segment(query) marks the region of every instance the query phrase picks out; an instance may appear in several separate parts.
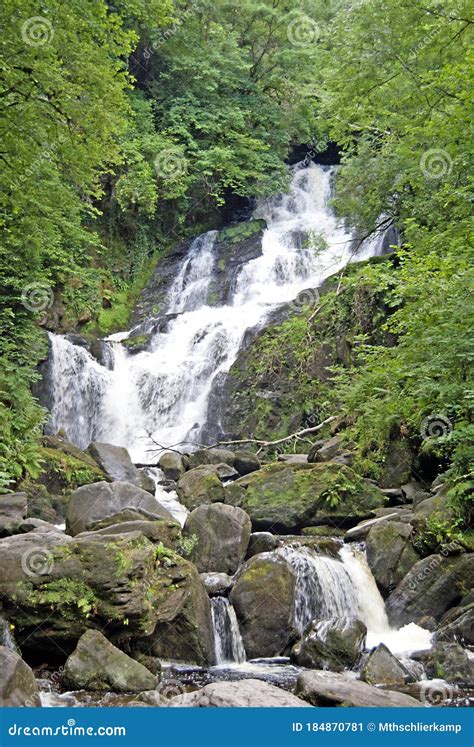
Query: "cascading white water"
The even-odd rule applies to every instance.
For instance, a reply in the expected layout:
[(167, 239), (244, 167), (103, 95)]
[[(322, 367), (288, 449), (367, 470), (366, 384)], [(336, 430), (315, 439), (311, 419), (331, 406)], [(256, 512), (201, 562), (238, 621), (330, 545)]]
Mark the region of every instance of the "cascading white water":
[(160, 483), (165, 480), (165, 476), (161, 469), (154, 467), (146, 468), (147, 473), (153, 480), (155, 484), (155, 498), (160, 505), (167, 509), (176, 521), (183, 527), (187, 518), (189, 511), (183, 504), (179, 502), (178, 497), (175, 491), (166, 491)]
[(313, 549), (300, 545), (285, 545), (270, 553), (275, 557), (284, 559), (293, 568), (296, 578), (294, 620), (297, 628), (301, 634), (311, 621), (317, 619), (322, 620), (334, 617), (356, 617), (364, 622), (368, 629), (366, 647), (371, 648), (382, 642), (386, 644), (394, 654), (405, 653), (431, 647), (431, 632), (411, 623), (398, 630), (390, 629), (384, 603), (366, 560), (364, 552), (347, 545), (342, 546), (337, 559), (317, 554)]
[(213, 622), (214, 634), (214, 647), (216, 660), (216, 664), (219, 665), (226, 663), (243, 663), (246, 659), (246, 655), (235, 612), (233, 607), (227, 598), (219, 596), (211, 599), (211, 610)]
[(134, 461), (148, 463), (156, 460), (156, 442), (169, 446), (198, 440), (200, 427), (205, 423), (209, 396), (214, 380), (219, 373), (228, 371), (237, 356), (247, 329), (263, 325), (269, 313), (279, 305), (296, 298), (302, 290), (317, 287), (327, 277), (354, 259), (361, 260), (378, 252), (373, 241), (362, 245), (354, 257), (352, 238), (338, 221), (329, 206), (332, 172), (330, 168), (310, 164), (307, 168), (295, 168), (289, 194), (263, 201), (258, 205), (255, 216), (264, 218), (268, 226), (263, 235), (261, 256), (242, 265), (231, 302), (227, 305), (207, 306), (208, 289), (214, 263), (213, 250), (216, 232), (210, 232), (194, 240), (170, 291), (167, 311), (179, 315), (169, 321), (168, 331), (154, 333), (149, 350), (131, 355), (121, 343), (126, 334), (113, 335), (110, 343), (114, 360), (113, 371), (101, 366), (83, 348), (79, 348), (61, 336), (51, 335), (52, 352), (51, 369), (53, 406), (49, 431), (64, 429), (69, 439), (84, 448), (92, 440), (100, 440), (127, 447)]

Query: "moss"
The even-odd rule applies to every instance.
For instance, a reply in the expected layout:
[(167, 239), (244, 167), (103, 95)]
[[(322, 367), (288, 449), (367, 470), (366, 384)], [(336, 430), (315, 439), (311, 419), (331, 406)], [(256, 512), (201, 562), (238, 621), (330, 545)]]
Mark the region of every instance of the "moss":
[(61, 611), (63, 616), (78, 615), (87, 618), (98, 604), (98, 600), (90, 586), (81, 581), (66, 578), (62, 578), (44, 584), (40, 587), (27, 591), (24, 599), (26, 603), (32, 606), (45, 606), (56, 611)]
[(218, 243), (224, 243), (231, 244), (238, 243), (260, 232), (266, 228), (266, 222), (260, 218), (256, 220), (246, 221), (227, 228), (219, 232), (217, 239)]

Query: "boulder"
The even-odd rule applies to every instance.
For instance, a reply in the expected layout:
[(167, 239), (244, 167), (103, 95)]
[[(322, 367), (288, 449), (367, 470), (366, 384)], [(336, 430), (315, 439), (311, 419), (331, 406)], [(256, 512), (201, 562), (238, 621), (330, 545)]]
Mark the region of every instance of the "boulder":
[(297, 532), (304, 527), (320, 524), (349, 527), (364, 519), (371, 518), (375, 509), (384, 505), (385, 498), (379, 489), (363, 480), (349, 468), (332, 462), (320, 464), (291, 464), (276, 462), (267, 465), (227, 486), (225, 490), (225, 502), (242, 507), (250, 516), (254, 529), (267, 530), (288, 534)]
[(33, 671), (31, 669), (16, 652), (4, 646), (0, 646), (0, 670), (2, 674), (0, 682), (0, 707), (10, 706), (15, 707), (23, 706), (30, 707), (36, 707), (41, 706), (39, 691)]
[(383, 471), (379, 479), (379, 483), (382, 488), (397, 488), (410, 480), (412, 472), (413, 456), (409, 446), (402, 440), (391, 440), (388, 445), (385, 456)]
[(368, 533), (366, 541), (366, 549), (367, 561), (382, 594), (386, 596), (401, 581), (416, 562), (420, 559), (411, 542), (412, 528), (410, 524), (393, 521), (383, 521), (372, 526)]
[(114, 535), (127, 534), (131, 532), (139, 532), (145, 537), (155, 544), (161, 543), (167, 547), (178, 549), (179, 542), (181, 538), (181, 526), (174, 521), (170, 521), (165, 519), (149, 520), (142, 520), (137, 520), (125, 521), (121, 523), (110, 525), (100, 529), (94, 529), (93, 532), (87, 532), (76, 535), (78, 539), (92, 534), (97, 535)]
[(469, 658), (465, 650), (457, 643), (448, 643), (436, 641), (430, 650), (423, 652), (417, 652), (411, 656), (422, 663), (428, 678), (442, 679), (450, 682), (457, 682), (471, 684), (474, 677), (474, 664)]
[(241, 635), (248, 658), (277, 656), (285, 653), (298, 636), (294, 623), (294, 599), (296, 578), (290, 566), (284, 560), (264, 554), (255, 556), (248, 561), (240, 572), (230, 595), (230, 600), (233, 605), (239, 622)]
[(229, 574), (235, 573), (244, 559), (248, 546), (251, 530), (250, 518), (242, 509), (220, 503), (215, 503), (208, 505), (202, 505), (193, 510), (187, 518), (184, 529), (185, 536), (195, 536), (198, 540), (190, 554), (190, 558), (195, 564), (200, 572), (217, 572)]
[(245, 679), (240, 681), (228, 682), (218, 682), (210, 684), (196, 691), (180, 695), (171, 699), (167, 705), (170, 707), (309, 707), (309, 704), (287, 691), (273, 685), (260, 680), (250, 679)]
[(222, 596), (228, 594), (233, 585), (234, 581), (233, 577), (223, 573), (201, 573), (200, 576), (204, 584), (207, 591), (210, 596)]
[(259, 458), (251, 451), (239, 450), (235, 452), (234, 466), (240, 475), (244, 476), (260, 469), (261, 465)]
[(127, 482), (116, 481), (111, 483), (101, 482), (86, 485), (78, 489), (71, 495), (67, 509), (66, 520), (66, 531), (72, 535), (124, 521), (147, 518), (153, 520), (160, 519), (173, 520), (171, 514), (162, 506), (146, 491)]
[(363, 622), (353, 617), (342, 617), (312, 621), (303, 634), (299, 642), (293, 647), (291, 655), (297, 665), (315, 669), (328, 669), (332, 671), (341, 671), (345, 669), (354, 667), (361, 655), (365, 644), (367, 629)]
[(420, 702), (408, 695), (388, 690), (383, 690), (363, 682), (349, 678), (342, 674), (323, 671), (306, 671), (299, 675), (296, 687), (296, 694), (314, 706), (318, 706), (379, 707), (420, 707)]
[(144, 666), (127, 655), (112, 644), (98, 631), (89, 629), (80, 638), (74, 651), (68, 658), (65, 664), (62, 676), (63, 683), (68, 687), (74, 689), (82, 689), (95, 691), (136, 692), (153, 689), (156, 685), (156, 677)]
[(360, 675), (360, 679), (372, 685), (396, 686), (405, 684), (413, 681), (413, 677), (408, 670), (390, 651), (382, 642), (369, 653), (361, 669)]
[(177, 492), (179, 500), (191, 511), (201, 505), (219, 502), (224, 502), (224, 488), (217, 472), (215, 465), (204, 465), (192, 469), (184, 474), (177, 483)]
[(435, 636), (436, 640), (443, 641), (456, 641), (465, 646), (470, 646), (474, 645), (474, 602), (470, 604), (453, 608), (444, 615)]
[(1, 613), (0, 616), (0, 646), (4, 647), (13, 651), (21, 655), (21, 653), (17, 645), (12, 633), (13, 626), (11, 624)]
[(308, 455), (301, 453), (284, 453), (278, 455), (277, 460), (278, 461), (289, 463), (306, 463), (308, 460)]
[(308, 454), (307, 461), (310, 463), (326, 462), (331, 460), (339, 454), (341, 450), (341, 440), (340, 436), (336, 435), (319, 445), (313, 445)]
[(221, 481), (225, 481), (234, 480), (239, 478), (239, 474), (235, 468), (227, 464), (223, 463), (218, 463), (220, 464), (215, 465), (216, 472)]
[(178, 481), (185, 471), (185, 468), (181, 454), (169, 451), (162, 454), (159, 460), (159, 466), (168, 480)]
[[(0, 593), (4, 601), (6, 615), (15, 626), (16, 637), (22, 650), (50, 652), (56, 656), (60, 650), (69, 655), (86, 629), (93, 627), (106, 632), (111, 641), (149, 642), (140, 649), (158, 658), (164, 650), (167, 658), (204, 663), (212, 659), (213, 653), (210, 601), (196, 569), (192, 564), (161, 544), (155, 545), (139, 532), (115, 535), (103, 535), (95, 532), (75, 539), (57, 533), (32, 532), (0, 540)], [(156, 640), (162, 644), (153, 651), (146, 651)]]
[(235, 456), (234, 452), (230, 450), (222, 448), (211, 448), (207, 449), (200, 449), (190, 454), (183, 455), (183, 459), (186, 469), (190, 470), (205, 465), (217, 465), (223, 463), (232, 467), (234, 466)]
[(302, 537), (343, 537), (346, 533), (345, 531), (329, 526), (321, 525), (319, 526), (302, 527), (301, 532)]
[(279, 537), (268, 532), (256, 532), (251, 534), (247, 551), (247, 558), (249, 558), (260, 553), (266, 552), (270, 552), (278, 547), (280, 543), (280, 539)]
[[(387, 521), (398, 521), (401, 512), (390, 509), (389, 513), (376, 517), (376, 518), (363, 521), (346, 531), (344, 537), (346, 542), (366, 540), (365, 539), (372, 527), (383, 523)], [(380, 509), (380, 511), (384, 511), (386, 509)]]
[(25, 519), (27, 512), (27, 494), (23, 492), (0, 495), (0, 536), (6, 536), (15, 532), (18, 525)]
[(386, 609), (390, 624), (398, 628), (423, 616), (433, 617), (436, 621), (440, 621), (445, 612), (462, 596), (466, 588), (466, 579), (472, 579), (474, 575), (474, 555), (468, 554), (457, 556), (443, 556), (439, 554), (435, 554), (418, 561), (400, 582), (395, 590), (388, 598), (386, 602)]
[(152, 479), (138, 469), (132, 462), (129, 454), (126, 448), (105, 443), (92, 442), (89, 447), (90, 454), (111, 481), (119, 481), (129, 483), (149, 492), (154, 493), (155, 489), (154, 483)]

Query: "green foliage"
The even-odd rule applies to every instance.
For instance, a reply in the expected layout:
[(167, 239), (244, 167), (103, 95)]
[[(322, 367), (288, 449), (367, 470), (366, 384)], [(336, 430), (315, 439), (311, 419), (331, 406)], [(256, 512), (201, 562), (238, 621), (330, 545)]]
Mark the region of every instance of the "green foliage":
[(188, 557), (191, 556), (193, 551), (199, 542), (199, 538), (194, 534), (193, 534), (186, 537), (182, 537), (179, 542), (177, 546), (177, 552), (184, 557)]
[(40, 587), (29, 591), (26, 595), (25, 601), (34, 606), (39, 605), (46, 606), (52, 610), (65, 609), (71, 608), (87, 619), (97, 605), (97, 599), (92, 589), (86, 584), (80, 581), (66, 578), (62, 578), (44, 584)]

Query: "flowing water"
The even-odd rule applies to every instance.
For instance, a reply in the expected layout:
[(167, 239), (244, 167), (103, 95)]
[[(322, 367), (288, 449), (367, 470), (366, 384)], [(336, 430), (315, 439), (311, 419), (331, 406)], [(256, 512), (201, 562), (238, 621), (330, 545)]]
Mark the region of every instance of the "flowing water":
[[(211, 231), (194, 240), (169, 291), (167, 313), (171, 315), (166, 332), (153, 332), (149, 350), (131, 354), (122, 343), (128, 333), (119, 333), (109, 338), (107, 366), (99, 364), (85, 348), (75, 345), (64, 337), (51, 334), (51, 407), (50, 433), (63, 429), (70, 440), (83, 448), (94, 439), (127, 447), (134, 462), (156, 463), (156, 442), (169, 446), (185, 442), (198, 442), (200, 430), (206, 422), (209, 395), (217, 375), (228, 370), (237, 356), (247, 329), (263, 326), (270, 313), (282, 303), (291, 302), (301, 306), (305, 299), (315, 299), (315, 293), (305, 289), (318, 287), (324, 279), (354, 259), (361, 260), (380, 252), (382, 237), (366, 242), (355, 252), (353, 239), (330, 209), (332, 169), (311, 164), (306, 168), (295, 168), (290, 193), (259, 202), (254, 216), (266, 219), (267, 227), (263, 235), (261, 256), (243, 263), (235, 283), (231, 300), (225, 305), (208, 305), (208, 292), (214, 269), (213, 249), (217, 232)], [(153, 329), (152, 319), (143, 327)]]
[(246, 655), (240, 632), (238, 623), (234, 609), (228, 599), (221, 596), (219, 596), (211, 599), (211, 609), (214, 631), (214, 647), (217, 665), (221, 665), (227, 663), (243, 663), (246, 659)]

